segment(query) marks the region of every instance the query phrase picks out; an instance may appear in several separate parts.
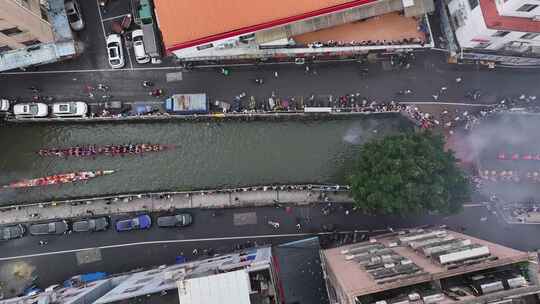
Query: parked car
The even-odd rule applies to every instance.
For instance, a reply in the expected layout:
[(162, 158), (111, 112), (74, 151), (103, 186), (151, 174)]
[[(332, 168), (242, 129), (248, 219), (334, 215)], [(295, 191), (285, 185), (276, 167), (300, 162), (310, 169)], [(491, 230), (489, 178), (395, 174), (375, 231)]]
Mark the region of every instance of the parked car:
[(15, 225), (0, 227), (0, 240), (9, 240), (23, 237), (26, 231), (26, 229), (23, 225), (19, 224)]
[(82, 18), (82, 15), (79, 4), (77, 0), (69, 0), (65, 2), (65, 8), (69, 23), (71, 28), (75, 31), (79, 31), (83, 29), (84, 29), (84, 22)]
[(107, 37), (106, 42), (107, 46), (107, 50), (109, 61), (110, 66), (115, 69), (122, 68), (125, 64), (123, 53), (123, 50), (121, 36), (117, 34), (112, 34)]
[(120, 232), (124, 231), (137, 230), (149, 229), (151, 226), (152, 221), (151, 220), (150, 216), (146, 214), (142, 214), (144, 215), (139, 215), (135, 217), (124, 219), (119, 220), (117, 221), (115, 226), (116, 230)]
[(188, 226), (192, 224), (192, 218), (191, 214), (187, 213), (179, 213), (181, 214), (162, 216), (158, 217), (157, 222), (158, 226), (161, 227), (183, 227)]
[(64, 221), (59, 221), (44, 223), (39, 223), (30, 225), (29, 230), (30, 234), (33, 235), (38, 235), (57, 234), (57, 235), (66, 233), (68, 230), (68, 226), (67, 222), (63, 220)]
[(88, 107), (86, 103), (78, 101), (74, 102), (54, 103), (52, 107), (52, 115), (58, 117), (85, 117), (88, 111)]
[(0, 112), (5, 112), (9, 111), (10, 105), (10, 104), (9, 100), (5, 99), (0, 99)]
[(23, 104), (18, 104), (14, 105), (13, 110), (14, 115), (18, 118), (27, 118), (46, 117), (48, 114), (48, 108), (46, 104), (42, 103), (21, 103)]
[(150, 62), (150, 56), (146, 53), (143, 41), (143, 32), (141, 29), (137, 29), (132, 32), (132, 39), (135, 56), (137, 63), (142, 64), (144, 64)]
[(109, 221), (107, 217), (99, 217), (97, 218), (93, 218), (78, 220), (72, 223), (72, 230), (75, 232), (91, 232), (104, 231), (108, 229), (109, 225)]

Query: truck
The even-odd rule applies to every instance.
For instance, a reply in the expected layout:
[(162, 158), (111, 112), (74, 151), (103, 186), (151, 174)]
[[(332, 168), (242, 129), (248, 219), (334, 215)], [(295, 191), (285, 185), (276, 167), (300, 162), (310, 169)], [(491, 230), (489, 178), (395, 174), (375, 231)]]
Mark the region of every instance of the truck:
[(175, 94), (165, 100), (165, 107), (166, 111), (175, 114), (205, 114), (209, 112), (209, 106), (206, 94), (202, 93), (196, 94)]

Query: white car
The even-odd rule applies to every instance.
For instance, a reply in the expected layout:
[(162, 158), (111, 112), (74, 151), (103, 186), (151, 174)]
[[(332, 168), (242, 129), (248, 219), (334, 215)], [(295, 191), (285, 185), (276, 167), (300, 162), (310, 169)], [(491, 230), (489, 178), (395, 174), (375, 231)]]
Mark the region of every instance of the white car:
[(121, 36), (117, 34), (112, 34), (107, 37), (106, 41), (107, 47), (107, 52), (110, 66), (114, 69), (122, 68), (125, 64), (123, 53), (123, 50)]
[(86, 103), (78, 101), (75, 102), (54, 103), (52, 107), (52, 115), (58, 117), (85, 117), (88, 111), (88, 107)]
[(69, 0), (65, 2), (65, 8), (69, 23), (71, 28), (75, 31), (80, 31), (80, 30), (84, 29), (84, 22), (82, 18), (82, 15), (79, 4), (78, 4), (77, 0)]
[(5, 99), (0, 99), (0, 112), (6, 112), (8, 111), (10, 107), (10, 103), (9, 100)]
[(22, 104), (18, 104), (14, 105), (13, 110), (14, 115), (18, 118), (27, 118), (46, 117), (48, 114), (48, 108), (46, 104), (42, 103), (26, 103)]
[(150, 57), (145, 51), (143, 40), (143, 31), (140, 29), (132, 31), (132, 38), (134, 51), (137, 63), (142, 64), (144, 64), (150, 62)]

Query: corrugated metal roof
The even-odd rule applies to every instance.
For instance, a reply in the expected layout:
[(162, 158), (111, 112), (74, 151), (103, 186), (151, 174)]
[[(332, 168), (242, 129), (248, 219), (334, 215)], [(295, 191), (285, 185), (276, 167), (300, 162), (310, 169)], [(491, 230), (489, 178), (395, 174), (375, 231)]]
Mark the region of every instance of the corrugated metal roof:
[(180, 304), (208, 304), (223, 303), (250, 304), (249, 293), (250, 295), (249, 277), (246, 270), (239, 270), (220, 274), (190, 279), (177, 282), (179, 298)]

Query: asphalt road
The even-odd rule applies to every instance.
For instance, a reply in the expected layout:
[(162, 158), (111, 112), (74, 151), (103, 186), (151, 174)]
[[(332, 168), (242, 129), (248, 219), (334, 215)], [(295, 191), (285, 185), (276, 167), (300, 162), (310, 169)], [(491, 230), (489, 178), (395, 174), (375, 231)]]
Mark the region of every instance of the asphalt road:
[[(477, 70), (472, 67), (450, 66), (445, 63), (441, 53), (428, 52), (418, 55), (412, 69), (397, 71), (384, 71), (381, 62), (367, 65), (369, 72), (366, 76), (360, 71), (367, 66), (354, 62), (330, 63), (322, 63), (312, 66), (311, 71), (316, 70), (317, 74), (305, 74), (303, 66), (291, 65), (273, 65), (238, 67), (233, 67), (229, 76), (221, 75), (217, 68), (205, 68), (182, 72), (182, 81), (166, 82), (167, 73), (180, 72), (177, 67), (159, 67), (148, 69), (141, 69), (74, 71), (0, 73), (0, 95), (11, 98), (19, 98), (27, 101), (31, 99), (32, 93), (28, 88), (34, 86), (41, 88), (43, 96), (53, 96), (58, 100), (80, 100), (88, 102), (100, 102), (99, 97), (90, 100), (84, 88), (88, 85), (96, 86), (99, 82), (111, 86), (112, 99), (126, 101), (142, 101), (157, 100), (147, 95), (149, 90), (140, 86), (143, 80), (152, 81), (168, 95), (176, 93), (207, 93), (211, 101), (216, 100), (230, 101), (242, 91), (259, 98), (268, 98), (273, 92), (282, 97), (302, 96), (307, 97), (313, 94), (332, 94), (336, 96), (351, 93), (358, 92), (363, 96), (379, 101), (386, 101), (390, 100), (420, 102), (433, 101), (432, 95), (439, 93), (441, 87), (447, 87), (448, 91), (437, 100), (444, 102), (471, 102), (464, 97), (467, 92), (473, 89), (480, 89), (484, 94), (476, 103), (497, 103), (500, 96), (518, 95), (522, 93), (530, 95), (540, 95), (540, 88), (537, 84), (538, 72), (531, 70)], [(397, 91), (411, 89), (413, 94), (396, 97)], [(261, 85), (254, 84), (253, 78), (265, 78), (265, 83)], [(458, 76), (463, 79), (461, 83), (454, 81)], [(279, 78), (273, 78), (276, 70), (279, 74)]]
[[(175, 256), (182, 254), (190, 258), (198, 258), (205, 249), (212, 249), (221, 252), (231, 251), (235, 245), (251, 242), (277, 244), (306, 237), (321, 232), (321, 225), (332, 223), (341, 231), (360, 230), (359, 234), (369, 234), (389, 228), (410, 227), (429, 224), (436, 225), (444, 224), (455, 229), (465, 229), (465, 233), (515, 248), (525, 250), (533, 250), (540, 247), (540, 241), (536, 236), (540, 227), (533, 225), (508, 225), (494, 213), (484, 207), (467, 207), (461, 214), (449, 217), (431, 216), (407, 217), (375, 217), (362, 215), (352, 211), (347, 215), (345, 211), (350, 210), (350, 206), (338, 207), (328, 216), (323, 216), (319, 206), (309, 207), (293, 207), (289, 210), (268, 207), (262, 208), (227, 209), (220, 215), (213, 218), (211, 210), (193, 210), (194, 225), (183, 229), (166, 229), (154, 227), (146, 231), (139, 231), (118, 233), (111, 229), (107, 231), (90, 234), (84, 233), (45, 237), (28, 236), (24, 238), (0, 244), (0, 281), (21, 280), (5, 270), (22, 265), (33, 270), (32, 274), (37, 277), (37, 282), (41, 287), (56, 283), (76, 274), (97, 271), (105, 271), (111, 273), (128, 271), (140, 267), (174, 263)], [(268, 219), (280, 222), (280, 228), (276, 230), (267, 224)], [(238, 218), (247, 215), (249, 224), (239, 225)], [(297, 218), (301, 218), (302, 228), (299, 232), (295, 226)], [(49, 245), (39, 246), (39, 240), (47, 240)], [(198, 248), (199, 254), (193, 257), (192, 250)]]

